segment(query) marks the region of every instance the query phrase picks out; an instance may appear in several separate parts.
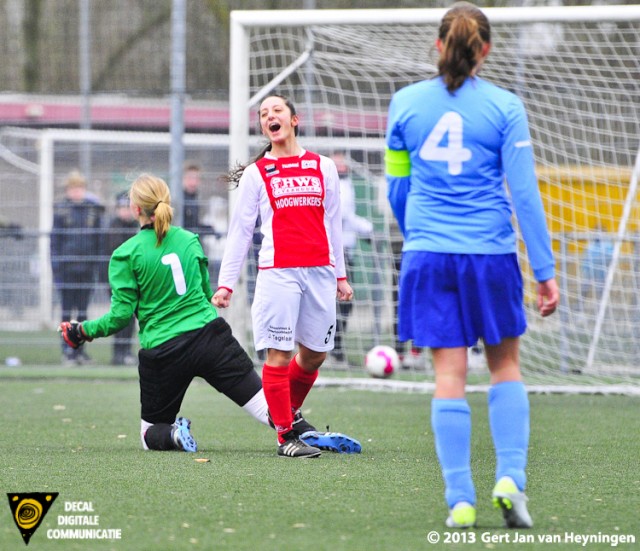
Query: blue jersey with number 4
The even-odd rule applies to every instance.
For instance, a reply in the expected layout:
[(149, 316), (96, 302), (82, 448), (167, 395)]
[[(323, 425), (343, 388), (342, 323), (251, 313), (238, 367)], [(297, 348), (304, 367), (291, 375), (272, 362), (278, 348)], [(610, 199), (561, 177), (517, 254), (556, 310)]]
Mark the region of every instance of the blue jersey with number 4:
[[(513, 204), (536, 279), (541, 282), (554, 276), (554, 261), (534, 167), (534, 160), (526, 112), (520, 99), (514, 94), (477, 77), (468, 79), (453, 95), (448, 92), (441, 77), (407, 86), (394, 95), (390, 104), (386, 139), (387, 159), (407, 159), (391, 167), (387, 161), (388, 197), (405, 238), (404, 250), (470, 254), (504, 254), (516, 252), (516, 235), (511, 221)], [(509, 189), (509, 195), (504, 184), (506, 179)]]

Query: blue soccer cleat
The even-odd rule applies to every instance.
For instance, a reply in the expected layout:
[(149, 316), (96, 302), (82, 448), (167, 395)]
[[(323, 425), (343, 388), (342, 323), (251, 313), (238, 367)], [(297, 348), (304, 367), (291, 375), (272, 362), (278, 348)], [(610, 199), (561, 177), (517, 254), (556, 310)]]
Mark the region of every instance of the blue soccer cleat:
[(190, 432), (190, 427), (191, 423), (190, 420), (182, 417), (178, 417), (172, 426), (171, 437), (177, 449), (187, 452), (197, 452), (197, 444)]
[(344, 434), (335, 432), (329, 432), (307, 431), (300, 436), (300, 439), (309, 445), (318, 448), (322, 450), (331, 451), (338, 453), (360, 453), (362, 448), (360, 442)]

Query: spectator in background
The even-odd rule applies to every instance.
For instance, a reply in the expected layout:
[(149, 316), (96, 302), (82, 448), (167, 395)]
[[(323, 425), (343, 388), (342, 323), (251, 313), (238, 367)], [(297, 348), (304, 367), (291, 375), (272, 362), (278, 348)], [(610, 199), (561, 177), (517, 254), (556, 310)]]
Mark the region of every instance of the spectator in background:
[[(134, 217), (130, 207), (128, 192), (123, 192), (116, 197), (115, 212), (108, 222), (106, 241), (106, 256), (110, 257), (114, 250), (131, 237), (136, 234), (139, 228), (139, 223)], [(111, 365), (137, 365), (136, 357), (132, 352), (134, 341), (134, 335), (136, 323), (135, 317), (132, 317), (128, 325), (114, 335)]]
[[(91, 293), (97, 279), (100, 266), (100, 258), (104, 207), (96, 197), (88, 194), (85, 177), (78, 171), (74, 170), (68, 174), (65, 180), (65, 197), (54, 205), (53, 222), (50, 243), (50, 252), (54, 282), (60, 294), (61, 302), (61, 320), (75, 319), (81, 321), (86, 320)], [(62, 361), (68, 365), (80, 365), (91, 361), (84, 350), (67, 348), (63, 342), (62, 349), (63, 354)]]
[(594, 228), (594, 237), (588, 243), (585, 249), (580, 269), (581, 271), (581, 296), (583, 300), (587, 299), (592, 295), (594, 300), (599, 300), (603, 290), (607, 275), (608, 269), (612, 259), (614, 246), (612, 240), (608, 235), (605, 228), (599, 225)]
[(25, 307), (29, 301), (29, 294), (18, 290), (27, 283), (25, 270), (29, 271), (28, 260), (23, 257), (24, 249), (29, 246), (22, 240), (26, 237), (24, 227), (0, 215), (0, 249), (2, 253), (2, 261), (3, 283), (7, 285), (6, 289), (0, 291), (0, 306), (7, 306), (15, 319), (23, 316)]
[[(184, 162), (183, 175), (183, 214), (182, 227), (190, 231), (199, 235), (201, 243), (204, 246), (203, 238), (212, 237), (217, 241), (222, 235), (217, 229), (218, 225), (217, 221), (208, 224), (204, 222), (200, 208), (204, 202), (200, 196), (200, 192), (202, 181), (202, 168), (200, 164), (192, 160), (188, 160)], [(217, 281), (217, 277), (223, 252), (223, 247), (219, 254), (215, 255), (210, 255), (207, 249), (207, 255), (209, 259), (209, 266), (210, 276), (212, 281)], [(220, 226), (226, 227), (226, 220)], [(212, 209), (217, 212), (221, 209)]]
[(202, 168), (197, 162), (191, 161), (186, 161), (184, 165), (183, 176), (183, 217), (182, 226), (186, 229), (201, 236), (208, 235), (217, 235), (217, 233), (211, 225), (204, 224), (201, 220), (200, 211), (201, 200), (199, 195), (202, 179)]
[(24, 228), (19, 224), (11, 222), (3, 217), (0, 217), (0, 237), (5, 237), (17, 239), (19, 240), (23, 238)]
[[(355, 191), (351, 177), (350, 170), (345, 154), (340, 151), (330, 156), (336, 165), (339, 177), (342, 218), (343, 244), (348, 281), (353, 281), (353, 268), (355, 264), (355, 255), (359, 237), (370, 241), (373, 233), (373, 224), (367, 219), (357, 214), (356, 209), (356, 200)], [(353, 301), (338, 301), (338, 308), (334, 348), (331, 352), (332, 359), (343, 363), (346, 359), (343, 340), (343, 336), (346, 331), (348, 319), (353, 308)]]

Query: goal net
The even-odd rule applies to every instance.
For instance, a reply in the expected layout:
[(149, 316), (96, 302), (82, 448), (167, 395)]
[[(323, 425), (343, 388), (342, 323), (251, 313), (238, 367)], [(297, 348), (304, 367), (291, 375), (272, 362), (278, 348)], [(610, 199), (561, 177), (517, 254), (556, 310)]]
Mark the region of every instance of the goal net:
[[(55, 329), (61, 320), (60, 284), (54, 286), (50, 242), (55, 205), (64, 197), (64, 181), (69, 172), (86, 164), (87, 191), (104, 210), (100, 228), (100, 249), (85, 251), (79, 261), (97, 263), (99, 267), (91, 281), (76, 282), (76, 288), (90, 288), (89, 318), (94, 319), (108, 311), (110, 299), (107, 277), (107, 266), (112, 250), (113, 236), (123, 238), (122, 224), (117, 223), (116, 197), (129, 189), (132, 182), (141, 172), (150, 172), (170, 182), (168, 170), (171, 142), (170, 133), (59, 129), (30, 129), (6, 127), (0, 129), (0, 243), (2, 247), (0, 258), (0, 349), (5, 357), (27, 364), (43, 365), (60, 363), (60, 338)], [(201, 232), (201, 241), (210, 261), (211, 279), (217, 278), (216, 264), (220, 262), (224, 247), (227, 217), (227, 186), (218, 182), (218, 177), (228, 169), (228, 135), (204, 134), (184, 134), (183, 141), (185, 158), (203, 169), (198, 197), (201, 225), (212, 227), (217, 234)], [(114, 337), (93, 342), (88, 352), (97, 363), (109, 364)], [(132, 353), (138, 350), (137, 338), (132, 345)], [(90, 237), (89, 229), (78, 230)]]
[[(557, 261), (557, 278), (563, 295), (558, 313), (543, 320), (535, 310), (535, 286), (522, 242), (520, 260), (525, 277), (528, 332), (522, 339), (521, 362), (529, 382), (547, 386), (616, 383), (633, 387), (640, 381), (640, 194), (638, 190), (640, 131), (640, 5), (630, 6), (503, 8), (484, 9), (492, 24), (492, 52), (482, 68), (482, 77), (519, 94), (528, 109), (540, 186)], [(387, 206), (383, 161), (386, 114), (391, 95), (407, 84), (435, 76), (437, 57), (434, 45), (443, 9), (236, 11), (231, 16), (230, 163), (246, 162), (261, 144), (256, 113), (260, 100), (272, 91), (292, 98), (301, 117), (301, 145), (324, 154), (346, 151), (356, 189), (357, 212), (375, 224), (373, 240), (360, 239), (353, 256), (354, 305), (345, 331), (346, 363), (330, 358), (325, 368), (346, 369), (348, 374), (361, 374), (365, 352), (375, 344), (395, 345), (395, 276), (398, 264), (397, 234)], [(409, 342), (404, 350), (404, 369), (399, 372), (412, 380), (430, 380), (430, 362), (426, 351), (412, 351)], [(250, 326), (247, 308), (236, 306), (236, 331)], [(484, 362), (474, 349), (470, 353), (470, 371)], [(485, 380), (480, 369), (477, 381)]]

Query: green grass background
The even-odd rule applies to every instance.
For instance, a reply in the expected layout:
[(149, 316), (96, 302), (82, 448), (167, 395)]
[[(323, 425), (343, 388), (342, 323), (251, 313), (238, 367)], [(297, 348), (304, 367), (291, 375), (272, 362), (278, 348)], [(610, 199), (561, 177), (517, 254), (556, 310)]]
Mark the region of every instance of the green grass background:
[[(284, 550), (557, 549), (583, 549), (579, 544), (540, 544), (486, 543), (480, 538), (514, 533), (503, 529), (500, 513), (492, 510), (490, 499), (495, 465), (486, 412), (486, 394), (469, 394), (473, 415), (473, 467), (478, 497), (478, 527), (474, 532), (477, 543), (431, 545), (426, 538), (431, 530), (446, 538), (443, 485), (433, 446), (429, 417), (430, 396), (422, 394), (379, 393), (332, 388), (316, 388), (305, 403), (305, 414), (314, 424), (351, 434), (363, 443), (362, 455), (325, 454), (317, 460), (295, 460), (276, 457), (275, 434), (199, 380), (188, 391), (181, 413), (193, 419), (192, 431), (200, 446), (198, 454), (141, 451), (139, 439), (138, 387), (134, 368), (0, 368), (2, 430), (0, 438), (0, 480), (3, 492), (56, 492), (60, 494), (28, 545), (29, 549), (168, 550)], [(630, 534), (640, 539), (639, 399), (635, 397), (601, 396), (531, 395), (532, 421), (528, 494), (535, 527), (527, 534)], [(56, 527), (66, 501), (91, 501), (102, 527), (122, 529), (121, 541), (47, 540), (47, 529)], [(6, 501), (0, 508), (0, 550), (25, 549)], [(611, 549), (611, 544), (589, 544), (589, 550)], [(635, 549), (636, 545), (618, 544), (618, 549)], [(195, 457), (210, 459), (210, 463), (194, 462)]]

